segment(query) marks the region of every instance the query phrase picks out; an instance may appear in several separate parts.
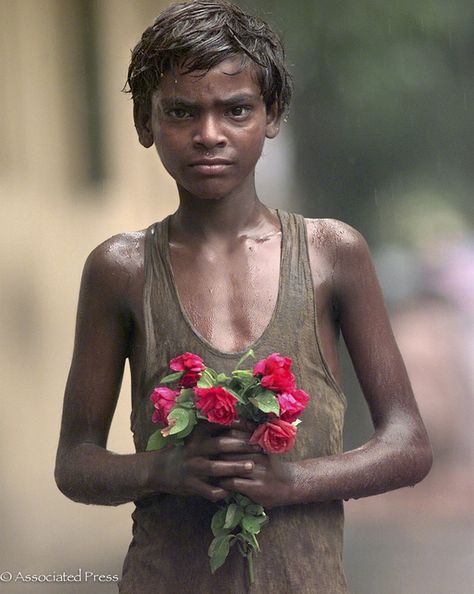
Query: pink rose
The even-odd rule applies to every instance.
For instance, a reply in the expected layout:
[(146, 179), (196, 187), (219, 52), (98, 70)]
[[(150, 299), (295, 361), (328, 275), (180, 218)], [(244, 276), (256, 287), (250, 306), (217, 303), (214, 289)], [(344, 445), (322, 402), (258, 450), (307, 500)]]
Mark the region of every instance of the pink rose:
[(161, 423), (166, 427), (168, 424), (167, 416), (175, 404), (176, 399), (180, 392), (176, 390), (172, 390), (166, 387), (156, 387), (150, 397), (150, 399), (153, 403), (155, 409), (153, 413), (152, 420), (155, 423)]
[(181, 388), (191, 388), (197, 385), (198, 382), (201, 378), (201, 373), (189, 372), (185, 374), (184, 374), (179, 381), (178, 386)]
[(250, 438), (248, 443), (260, 445), (266, 453), (284, 453), (293, 448), (296, 436), (296, 427), (285, 421), (279, 418), (276, 418), (263, 424), (259, 425)]
[(192, 353), (186, 352), (181, 355), (172, 359), (170, 362), (170, 368), (175, 371), (185, 371), (200, 372), (205, 369), (202, 358)]
[(292, 363), (291, 358), (282, 356), (278, 353), (273, 353), (266, 358), (259, 361), (255, 364), (254, 369), (254, 376), (259, 375), (268, 375), (274, 372), (276, 369), (281, 368), (285, 369), (289, 371), (291, 369)]
[(223, 425), (230, 425), (237, 417), (235, 406), (237, 401), (235, 397), (223, 388), (221, 386), (208, 388), (194, 388), (196, 398), (196, 406), (207, 418), (209, 422), (217, 423)]
[(294, 422), (305, 408), (309, 400), (309, 395), (302, 390), (295, 390), (290, 393), (286, 392), (276, 395), (280, 406), (280, 417), (281, 419), (290, 423)]

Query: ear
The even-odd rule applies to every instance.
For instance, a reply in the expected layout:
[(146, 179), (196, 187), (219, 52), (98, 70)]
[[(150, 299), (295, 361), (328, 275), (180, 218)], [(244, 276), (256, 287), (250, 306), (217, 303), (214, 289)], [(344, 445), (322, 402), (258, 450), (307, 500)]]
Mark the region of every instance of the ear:
[(153, 132), (152, 131), (150, 119), (150, 114), (149, 110), (144, 108), (142, 105), (135, 103), (133, 110), (134, 121), (140, 144), (146, 148), (148, 148), (152, 146), (154, 142)]
[(278, 111), (278, 107), (276, 102), (274, 102), (271, 107), (267, 109), (266, 124), (266, 137), (270, 139), (274, 138), (278, 135), (280, 128), (280, 121), (281, 117)]

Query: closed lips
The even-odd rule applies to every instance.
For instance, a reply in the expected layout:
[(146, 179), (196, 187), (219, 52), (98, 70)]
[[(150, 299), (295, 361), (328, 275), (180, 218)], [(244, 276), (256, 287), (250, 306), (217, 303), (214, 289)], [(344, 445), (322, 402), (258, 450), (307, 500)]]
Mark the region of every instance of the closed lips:
[(189, 165), (194, 166), (207, 166), (209, 167), (221, 165), (230, 165), (232, 161), (221, 159), (203, 159), (201, 160), (190, 163), (192, 164)]

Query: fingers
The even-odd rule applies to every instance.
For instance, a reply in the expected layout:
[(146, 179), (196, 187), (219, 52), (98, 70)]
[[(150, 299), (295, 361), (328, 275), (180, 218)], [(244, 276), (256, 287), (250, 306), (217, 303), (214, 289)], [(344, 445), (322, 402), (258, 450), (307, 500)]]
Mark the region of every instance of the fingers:
[(191, 435), (186, 447), (190, 456), (212, 456), (224, 453), (253, 453), (261, 451), (259, 447), (248, 443), (250, 437), (250, 433), (237, 429), (227, 429), (219, 435), (212, 435), (200, 432), (195, 434), (195, 431)]
[(230, 453), (232, 454), (226, 453), (222, 453), (218, 455), (218, 460), (229, 461), (236, 461), (234, 460), (244, 461), (251, 460), (256, 464), (265, 465), (265, 461), (262, 457), (266, 455), (256, 452), (253, 453), (244, 453), (240, 454)]
[(257, 453), (261, 451), (259, 446), (249, 444), (246, 438), (240, 437), (233, 437), (229, 435), (225, 435), (208, 439), (202, 443), (201, 455), (208, 456), (213, 456), (221, 454), (246, 454)]
[(219, 501), (223, 499), (229, 495), (229, 492), (223, 488), (219, 486), (209, 484), (201, 480), (196, 477), (188, 478), (187, 485), (187, 490), (189, 494), (198, 495), (203, 497), (213, 502)]
[(257, 427), (256, 423), (250, 421), (245, 419), (237, 419), (239, 420), (233, 422), (231, 426), (230, 425), (231, 429), (235, 429), (243, 431), (250, 433), (253, 433)]
[(191, 434), (188, 439), (188, 441), (197, 440), (210, 436), (219, 434), (226, 430), (225, 426), (219, 424), (208, 422), (198, 422), (194, 428)]
[(245, 476), (250, 474), (254, 468), (254, 462), (250, 460), (237, 460), (233, 461), (211, 460), (204, 458), (196, 458), (189, 462), (189, 465), (191, 472), (201, 476), (212, 477)]
[(231, 478), (223, 478), (218, 481), (219, 487), (229, 491), (235, 491), (252, 498), (252, 493), (256, 490), (252, 488), (255, 486), (254, 481), (239, 477), (233, 477)]
[(250, 475), (255, 465), (250, 461), (242, 461), (228, 462), (211, 460), (203, 458), (195, 458), (187, 464), (188, 477), (185, 482), (185, 490), (188, 494), (199, 495), (211, 501), (215, 502), (223, 499), (229, 495), (229, 491), (225, 489), (222, 485), (209, 484), (197, 475), (208, 478), (234, 477)]

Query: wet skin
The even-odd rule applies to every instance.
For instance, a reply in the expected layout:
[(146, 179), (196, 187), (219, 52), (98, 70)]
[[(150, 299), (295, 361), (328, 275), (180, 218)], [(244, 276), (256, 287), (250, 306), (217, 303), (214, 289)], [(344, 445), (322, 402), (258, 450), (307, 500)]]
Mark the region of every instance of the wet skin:
[[(207, 424), (194, 431), (185, 447), (164, 451), (117, 455), (106, 449), (107, 436), (119, 391), (125, 360), (129, 357), (134, 387), (144, 366), (144, 328), (142, 308), (144, 232), (115, 236), (95, 249), (86, 261), (81, 288), (74, 353), (66, 391), (56, 470), (57, 485), (72, 499), (89, 503), (118, 504), (157, 492), (196, 494), (217, 502), (234, 489), (269, 507), (294, 503), (363, 497), (415, 483), (424, 477), (431, 466), (431, 449), (390, 326), (367, 246), (360, 234), (341, 222), (330, 220), (306, 220), (323, 353), (336, 379), (340, 381), (337, 341), (341, 332), (346, 342), (372, 416), (375, 431), (371, 440), (356, 450), (328, 457), (283, 463), (275, 456), (267, 456), (247, 443), (251, 427), (237, 423), (229, 431)], [(154, 145), (163, 163), (178, 185), (180, 204), (170, 223), (170, 252), (175, 281), (183, 305), (195, 329), (216, 348), (228, 352), (243, 351), (263, 333), (271, 317), (278, 293), (281, 232), (277, 216), (257, 199), (254, 182), (254, 169), (266, 138), (273, 138), (278, 133), (279, 119), (275, 109), (266, 109), (252, 69), (236, 58), (222, 63), (207, 73), (166, 73), (153, 97), (150, 113), (135, 109), (135, 121), (140, 141), (146, 148)]]

